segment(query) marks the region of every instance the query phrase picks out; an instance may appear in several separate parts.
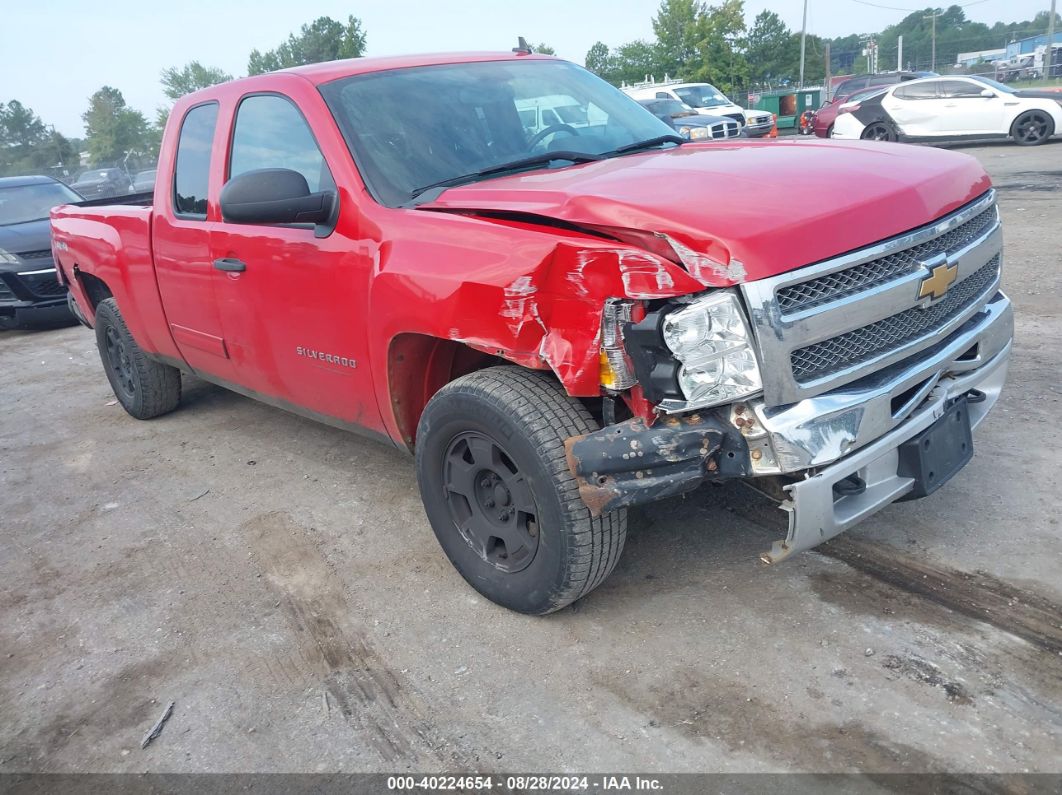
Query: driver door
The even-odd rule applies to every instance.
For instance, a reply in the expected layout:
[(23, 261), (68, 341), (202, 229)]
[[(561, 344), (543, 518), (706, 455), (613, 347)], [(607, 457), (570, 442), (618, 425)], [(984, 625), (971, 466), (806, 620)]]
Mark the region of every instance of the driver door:
[[(977, 82), (961, 80), (943, 80), (941, 84), (941, 95), (943, 102), (941, 121), (941, 133), (955, 136), (1000, 133), (1004, 131), (1004, 101), (998, 93)], [(992, 96), (983, 96), (985, 90), (991, 92)]]
[[(367, 334), (367, 294), (372, 266), (371, 246), (340, 231), (351, 226), (342, 223), (325, 238), (317, 238), (312, 224), (238, 224), (223, 220), (212, 231), (211, 244), (215, 284), (225, 336), (241, 385), (259, 397), (379, 432), (382, 428), (369, 369)], [(282, 168), (303, 174), (311, 192), (336, 190), (335, 182), (311, 128), (294, 102), (284, 95), (274, 93), (245, 95), (238, 104), (232, 128), (226, 180), (253, 169)]]

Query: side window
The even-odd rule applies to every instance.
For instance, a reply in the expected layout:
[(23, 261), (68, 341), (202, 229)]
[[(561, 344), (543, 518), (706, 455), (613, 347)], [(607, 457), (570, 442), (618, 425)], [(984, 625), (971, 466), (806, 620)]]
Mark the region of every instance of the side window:
[(895, 97), (902, 100), (928, 100), (937, 98), (937, 82), (928, 82), (926, 83), (916, 83), (903, 85), (896, 89), (894, 93)]
[(656, 92), (655, 97), (658, 99), (669, 99), (673, 97), (670, 94), (666, 92)]
[(871, 78), (868, 83), (868, 87), (890, 85), (899, 81), (894, 76), (888, 75)]
[(182, 123), (176, 156), (174, 180), (174, 200), (175, 212), (180, 215), (206, 219), (208, 183), (212, 146), (218, 111), (217, 102), (198, 106), (188, 111)]
[(940, 82), (941, 92), (941, 96), (949, 98), (981, 98), (981, 92), (985, 86), (957, 80), (948, 80)]
[(238, 107), (233, 137), (229, 168), (229, 178), (253, 170), (269, 168), (283, 168), (297, 171), (305, 177), (311, 192), (332, 189), (336, 185), (305, 120), (292, 102), (277, 95), (258, 95), (245, 98)]

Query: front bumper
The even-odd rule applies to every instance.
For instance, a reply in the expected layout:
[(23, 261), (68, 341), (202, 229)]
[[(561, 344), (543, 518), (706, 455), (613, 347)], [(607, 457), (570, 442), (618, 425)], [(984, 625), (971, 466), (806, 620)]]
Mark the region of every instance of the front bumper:
[(754, 124), (754, 123), (745, 124), (744, 131), (748, 137), (754, 138), (768, 135), (773, 128), (774, 125), (773, 120), (768, 122)]
[[(969, 403), (970, 426), (975, 429), (998, 400), (1006, 375), (1013, 334), (1013, 314), (1009, 299), (1000, 291), (972, 318), (936, 346), (839, 389), (783, 407), (768, 407), (760, 400), (663, 419), (647, 427), (638, 418), (567, 440), (568, 461), (585, 503), (595, 515), (626, 506), (642, 504), (689, 491), (709, 480), (782, 476), (781, 506), (789, 515), (788, 535), (760, 557), (771, 564), (810, 548), (842, 532), (912, 491), (916, 480), (901, 474), (899, 448), (940, 418), (954, 400), (975, 391), (980, 401)], [(855, 476), (866, 486), (858, 493), (834, 486)]]

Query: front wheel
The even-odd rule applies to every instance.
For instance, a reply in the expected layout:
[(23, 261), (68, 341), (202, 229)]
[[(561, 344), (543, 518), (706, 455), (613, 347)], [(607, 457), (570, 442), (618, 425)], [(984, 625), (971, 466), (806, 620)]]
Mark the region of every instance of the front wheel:
[(95, 328), (97, 345), (106, 374), (118, 401), (129, 414), (138, 419), (149, 419), (171, 411), (179, 404), (181, 392), (181, 375), (176, 368), (149, 359), (138, 345), (129, 331), (114, 299), (110, 297), (100, 302), (95, 313)]
[(1044, 111), (1036, 110), (1029, 110), (1018, 116), (1012, 126), (1011, 135), (1017, 144), (1027, 146), (1038, 145), (1047, 141), (1054, 133), (1054, 122), (1052, 117)]
[(428, 519), (444, 552), (466, 581), (489, 600), (520, 613), (543, 614), (563, 608), (596, 588), (615, 567), (626, 539), (626, 512), (622, 510), (594, 518), (579, 496), (576, 482), (566, 463), (564, 439), (597, 429), (588, 411), (548, 376), (514, 367), (494, 367), (461, 377), (442, 388), (427, 405), (419, 423), (416, 448), (418, 482)]
[(893, 142), (897, 140), (897, 136), (891, 126), (884, 122), (873, 122), (864, 129), (860, 137), (864, 140), (884, 141)]

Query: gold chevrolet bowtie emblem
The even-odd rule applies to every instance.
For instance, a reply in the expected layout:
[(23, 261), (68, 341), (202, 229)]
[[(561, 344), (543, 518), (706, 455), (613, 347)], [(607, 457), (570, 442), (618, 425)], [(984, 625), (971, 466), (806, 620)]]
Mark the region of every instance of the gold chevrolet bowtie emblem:
[(957, 279), (958, 265), (949, 264), (945, 257), (940, 264), (930, 267), (930, 274), (921, 281), (918, 299), (930, 298), (933, 302), (943, 297), (951, 285)]

